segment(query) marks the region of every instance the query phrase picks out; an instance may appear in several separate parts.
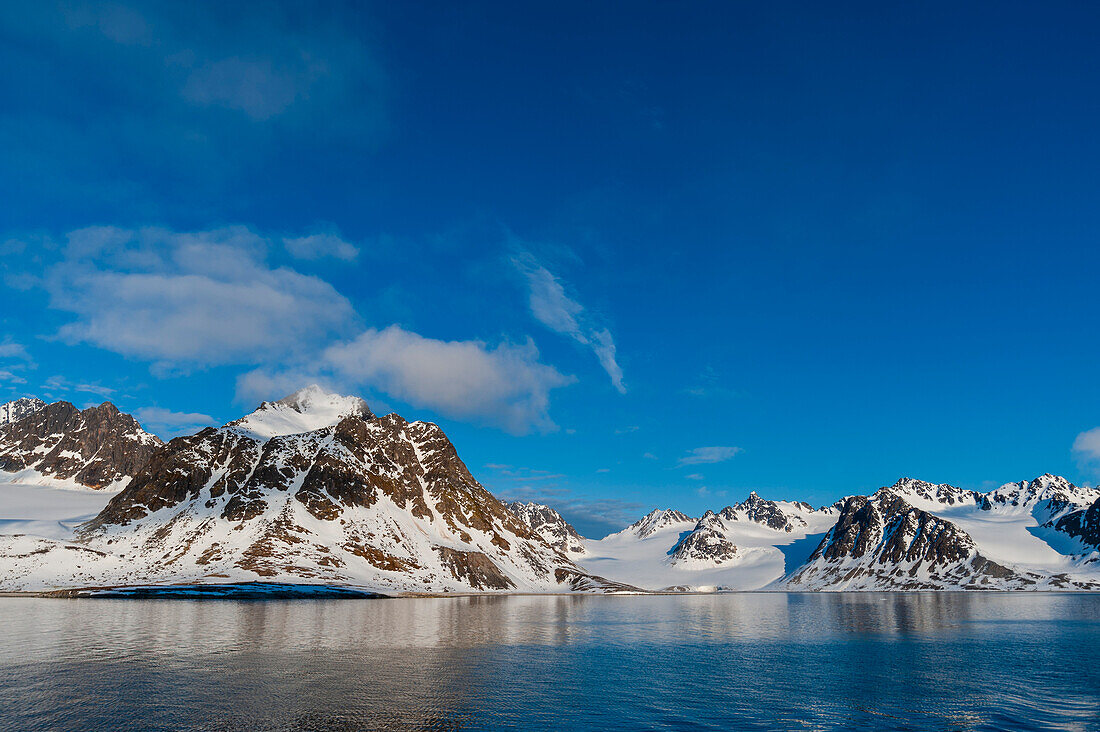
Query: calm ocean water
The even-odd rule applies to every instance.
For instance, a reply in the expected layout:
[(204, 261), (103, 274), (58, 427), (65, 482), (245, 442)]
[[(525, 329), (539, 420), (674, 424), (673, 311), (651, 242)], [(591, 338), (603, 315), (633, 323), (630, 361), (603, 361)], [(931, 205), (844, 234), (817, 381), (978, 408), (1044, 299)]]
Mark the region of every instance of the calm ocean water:
[(674, 729), (1100, 730), (1100, 594), (947, 594), (743, 594), (677, 597), (524, 597), (317, 601), (49, 600), (0, 597), (0, 730), (221, 730)]

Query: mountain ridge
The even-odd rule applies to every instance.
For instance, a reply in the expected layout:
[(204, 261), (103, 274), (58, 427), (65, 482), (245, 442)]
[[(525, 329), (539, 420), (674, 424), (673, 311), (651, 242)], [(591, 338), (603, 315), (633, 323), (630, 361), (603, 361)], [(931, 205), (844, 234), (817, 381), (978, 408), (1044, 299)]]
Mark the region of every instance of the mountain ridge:
[(82, 411), (67, 402), (23, 405), (27, 413), (0, 429), (0, 465), (10, 480), (28, 477), (93, 488), (120, 489), (95, 516), (72, 532), (54, 525), (49, 536), (0, 534), (0, 589), (63, 589), (76, 586), (235, 581), (348, 585), (385, 593), (710, 591), (726, 589), (875, 590), (976, 589), (1100, 589), (1100, 491), (1048, 474), (982, 492), (911, 478), (816, 509), (804, 502), (765, 499), (756, 493), (697, 518), (671, 508), (655, 509), (620, 531), (598, 540), (584, 538), (552, 507), (537, 503), (501, 502), (476, 481), (439, 425), (391, 414), (377, 417), (362, 398), (331, 394), (313, 384), (225, 424), (163, 443), (108, 402)]

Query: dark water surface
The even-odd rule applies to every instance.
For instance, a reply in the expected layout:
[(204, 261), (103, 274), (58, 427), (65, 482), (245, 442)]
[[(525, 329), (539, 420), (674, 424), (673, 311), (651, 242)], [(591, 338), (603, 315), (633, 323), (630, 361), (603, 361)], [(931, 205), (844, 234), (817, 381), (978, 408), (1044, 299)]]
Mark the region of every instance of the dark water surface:
[(235, 601), (0, 599), (0, 730), (220, 730), (527, 729), (695, 729), (1100, 730), (1100, 594), (744, 594), (673, 597), (518, 597), (376, 600)]

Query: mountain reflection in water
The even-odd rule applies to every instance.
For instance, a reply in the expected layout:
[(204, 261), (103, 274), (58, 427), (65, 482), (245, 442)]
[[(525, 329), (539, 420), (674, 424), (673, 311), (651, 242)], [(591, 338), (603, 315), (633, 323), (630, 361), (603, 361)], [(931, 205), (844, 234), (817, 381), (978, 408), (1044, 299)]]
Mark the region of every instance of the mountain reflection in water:
[(535, 596), (343, 601), (48, 600), (0, 597), (0, 709), (6, 730), (310, 730), (564, 728), (767, 729), (868, 727), (882, 729), (1100, 729), (1100, 676), (1093, 662), (1100, 650), (1100, 594), (808, 594), (752, 593), (702, 596)]

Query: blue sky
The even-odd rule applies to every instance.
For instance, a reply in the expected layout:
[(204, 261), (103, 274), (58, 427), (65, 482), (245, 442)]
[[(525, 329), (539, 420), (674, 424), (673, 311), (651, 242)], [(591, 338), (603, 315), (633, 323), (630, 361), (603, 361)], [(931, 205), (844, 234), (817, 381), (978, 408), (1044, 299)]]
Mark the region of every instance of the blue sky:
[(410, 4), (46, 5), (0, 8), (0, 275), (0, 395), (34, 394), (84, 405), (109, 398), (166, 437), (226, 420), (311, 380), (363, 396), (377, 409), (441, 423), (475, 474), (497, 494), (555, 504), (586, 533), (597, 536), (657, 505), (698, 513), (758, 493), (822, 504), (911, 476), (981, 489), (1051, 471), (1088, 484), (1100, 477), (1100, 338), (1100, 205), (1100, 54), (1095, 43), (1100, 13), (1094, 4), (738, 4)]

